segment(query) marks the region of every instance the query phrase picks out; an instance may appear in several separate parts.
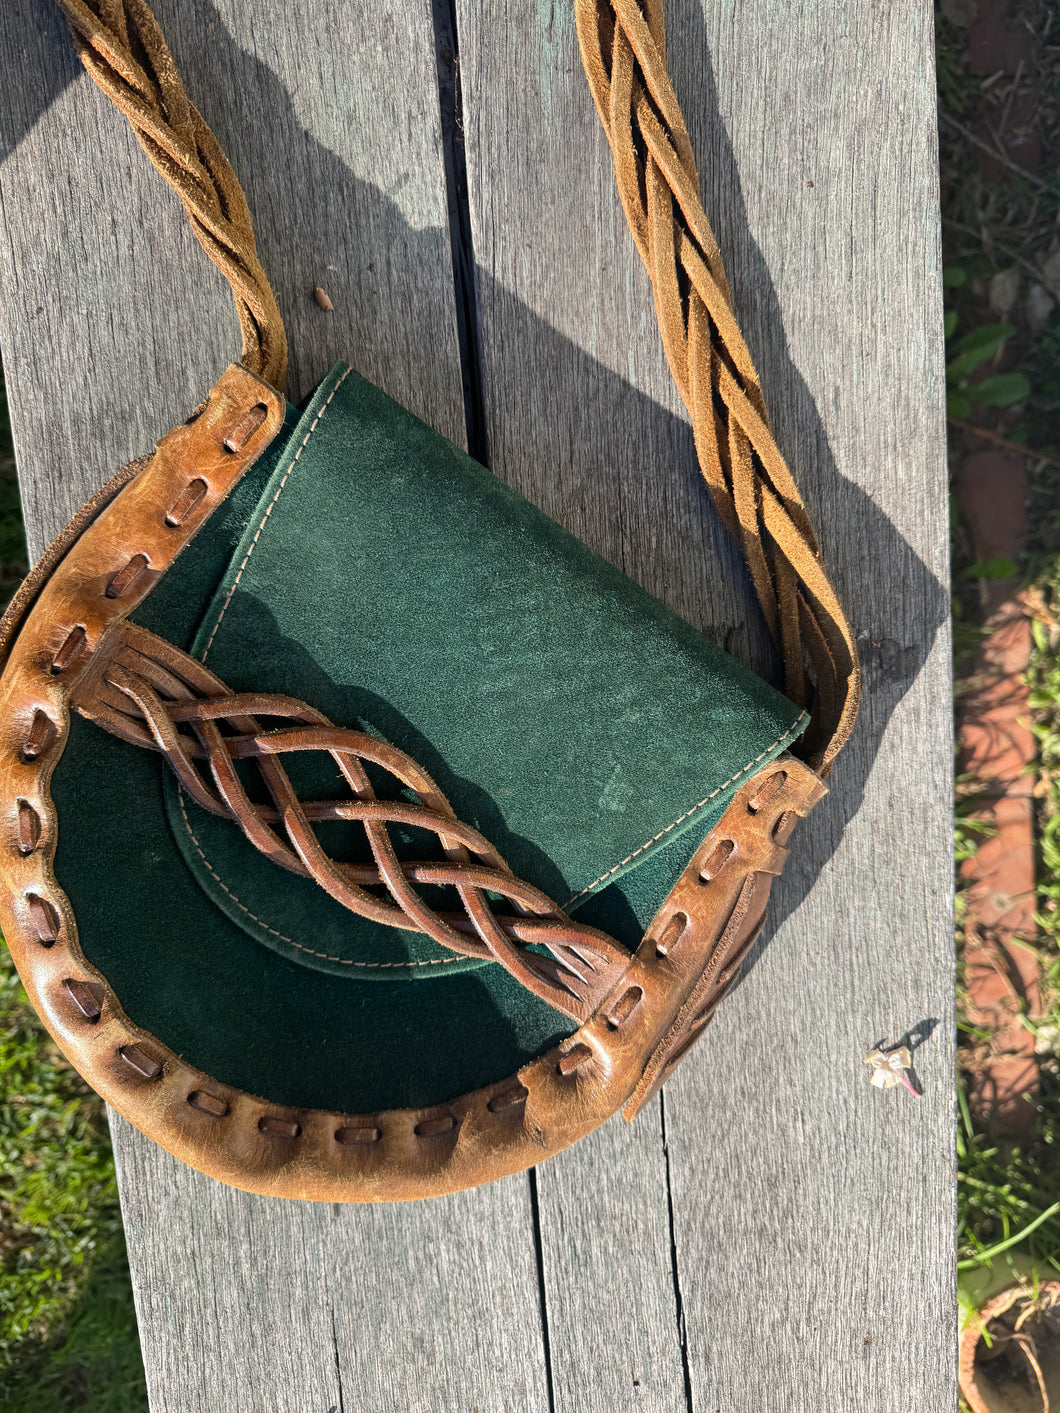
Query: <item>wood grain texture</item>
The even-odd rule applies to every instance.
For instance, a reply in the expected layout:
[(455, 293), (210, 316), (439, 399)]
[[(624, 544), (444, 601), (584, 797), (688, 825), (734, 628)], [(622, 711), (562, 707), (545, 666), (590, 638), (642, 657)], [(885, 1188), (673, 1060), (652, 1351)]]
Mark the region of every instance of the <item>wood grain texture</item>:
[(350, 1413), (363, 1408), (429, 1413), (442, 1409), (547, 1409), (547, 1395), (528, 1184), (522, 1176), (425, 1204), (357, 1208), (285, 1201), (243, 1194), (192, 1171), (113, 1115), (112, 1130), (120, 1162), (122, 1201), (153, 1413)]
[[(460, 0), (457, 9), (485, 417), (485, 441), (494, 470), (601, 553), (724, 641), (754, 621), (736, 555), (716, 527), (705, 490), (689, 472), (694, 458), (688, 425), (676, 415), (679, 402), (659, 345), (648, 282), (638, 264), (615, 191), (609, 148), (598, 124), (578, 53), (571, 6), (512, 7), (498, 0)], [(579, 1146), (540, 1168), (537, 1181), (555, 1413), (635, 1408), (664, 1413), (687, 1408), (670, 1243), (667, 1184), (658, 1103), (630, 1127), (619, 1116)]]
[[(793, 842), (792, 869), (781, 881), (774, 918), (792, 914), (721, 1016), (708, 1044), (666, 1094), (675, 1219), (693, 1395), (704, 1406), (802, 1410), (854, 1408), (881, 1413), (954, 1406), (953, 948), (951, 918), (951, 687), (946, 594), (947, 546), (932, 13), (928, 6), (810, 5), (780, 10), (755, 0), (715, 9), (673, 54), (681, 94), (698, 92), (713, 71), (721, 120), (708, 133), (698, 110), (692, 140), (706, 157), (708, 204), (727, 226), (734, 288), (782, 443), (797, 467), (861, 641), (867, 682), (859, 728), (835, 771), (832, 796)], [(865, 1085), (861, 1057), (880, 1039), (892, 1045), (912, 1030), (923, 1099)], [(756, 1358), (718, 1335), (717, 1320), (748, 1300), (748, 1289), (768, 1294), (768, 1317), (756, 1324)], [(703, 1112), (724, 1115), (726, 1143), (709, 1142)], [(746, 34), (755, 33), (755, 69), (769, 84), (747, 84)], [(776, 1369), (784, 1369), (784, 1399), (776, 1399)]]
[[(611, 1185), (605, 1134), (541, 1170), (538, 1185), (556, 1408), (679, 1407), (681, 1361), (693, 1409), (883, 1413), (954, 1407), (953, 963), (949, 823), (951, 764), (944, 433), (934, 80), (930, 7), (834, 3), (782, 8), (769, 0), (669, 0), (669, 62), (701, 165), (703, 190), (776, 426), (861, 639), (867, 683), (861, 721), (831, 780), (832, 794), (794, 838), (792, 863), (774, 895), (772, 941), (757, 949), (742, 985), (664, 1093), (665, 1156), (658, 1108), (640, 1118), (626, 1185)], [(609, 156), (581, 76), (569, 6), (460, 2), (461, 49), (488, 440), (493, 468), (690, 619), (746, 659), (756, 652), (752, 606), (731, 584), (733, 559), (706, 507), (686, 426), (659, 347), (648, 286), (615, 198)], [(878, 1041), (894, 1044), (912, 1030), (924, 1099), (869, 1089), (861, 1058)], [(677, 1332), (667, 1286), (681, 1309), (683, 1348), (661, 1345), (660, 1382), (646, 1395), (623, 1381), (644, 1308), (654, 1337)], [(590, 1316), (571, 1319), (577, 1277), (595, 1293)], [(661, 1208), (670, 1196), (673, 1270)]]
[(280, 1413), (324, 1412), (341, 1404), (335, 1333), (336, 1307), (351, 1294), (330, 1284), (314, 1206), (252, 1197), (191, 1172), (112, 1112), (111, 1129), (119, 1164), (123, 1214), (152, 1411), (225, 1409), (227, 1413), (258, 1413), (264, 1407)]
[(652, 1103), (631, 1126), (619, 1114), (577, 1146), (538, 1168), (536, 1183), (540, 1216), (542, 1260), (555, 1413), (608, 1413), (617, 1408), (645, 1413), (685, 1413), (687, 1403), (678, 1307), (674, 1282), (665, 1158), (657, 1103)]
[[(254, 214), (259, 253), (278, 295), (293, 349), (287, 395), (299, 400), (340, 357), (453, 439), (464, 441), (464, 423), (439, 135), (436, 70), (429, 0), (352, 5), (342, 0), (286, 5), (281, 23), (233, 0), (170, 0), (155, 7), (189, 90), (241, 176)], [(187, 416), (241, 345), (227, 286), (202, 254), (177, 203), (144, 158), (127, 125), (84, 76), (60, 14), (50, 0), (17, 0), (0, 14), (0, 47), (13, 75), (0, 108), (0, 293), (5, 364), (32, 557), (115, 467), (143, 453), (165, 429)], [(402, 57), (402, 83), (396, 86), (384, 58), (393, 44)], [(312, 297), (316, 285), (327, 289), (335, 310), (324, 314)], [(344, 35), (341, 45), (321, 46), (322, 34)]]
[[(290, 1204), (231, 1191), (184, 1167), (115, 1117), (115, 1148), (152, 1409), (157, 1413), (315, 1413), (366, 1408), (411, 1413), (463, 1408), (548, 1408), (532, 1213), (526, 1177), (442, 1202), (385, 1211)], [(299, 398), (341, 356), (459, 443), (465, 425), (456, 337), (430, 3), (292, 3), (267, 23), (255, 7), (190, 0), (155, 4), (188, 86), (247, 186), (262, 257), (277, 290), (294, 348), (288, 395)], [(228, 291), (187, 232), (181, 212), (119, 119), (83, 73), (51, 0), (22, 0), (0, 10), (0, 57), (11, 81), (0, 106), (4, 159), (0, 169), (0, 331), (32, 554), (39, 551), (92, 489), (190, 410), (240, 347)], [(316, 284), (328, 290), (335, 312), (325, 315), (311, 298)]]
[[(764, 637), (738, 554), (713, 516), (706, 487), (696, 473), (691, 431), (661, 350), (648, 279), (636, 255), (615, 189), (610, 150), (596, 117), (578, 53), (572, 5), (550, 2), (518, 10), (500, 0), (459, 0), (460, 51), (488, 447), (492, 469), (617, 565), (725, 646), (764, 647)], [(678, 20), (687, 0), (670, 0), (671, 19)]]

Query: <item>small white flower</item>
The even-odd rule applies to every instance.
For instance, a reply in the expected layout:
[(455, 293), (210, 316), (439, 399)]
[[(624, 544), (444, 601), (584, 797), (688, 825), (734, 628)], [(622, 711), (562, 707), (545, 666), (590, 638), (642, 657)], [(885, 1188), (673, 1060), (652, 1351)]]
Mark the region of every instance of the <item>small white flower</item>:
[(911, 1053), (906, 1045), (887, 1051), (874, 1049), (864, 1056), (864, 1062), (871, 1067), (868, 1077), (869, 1084), (884, 1089), (889, 1089), (901, 1084), (919, 1098), (919, 1093), (905, 1072), (911, 1068)]

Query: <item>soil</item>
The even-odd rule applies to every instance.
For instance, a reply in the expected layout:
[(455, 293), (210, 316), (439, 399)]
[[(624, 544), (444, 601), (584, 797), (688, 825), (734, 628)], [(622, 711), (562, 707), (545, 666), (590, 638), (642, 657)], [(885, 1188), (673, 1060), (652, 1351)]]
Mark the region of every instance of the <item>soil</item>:
[[(991, 1343), (980, 1337), (975, 1348), (974, 1364), (969, 1368), (966, 1350), (962, 1350), (962, 1387), (973, 1413), (1060, 1413), (1060, 1283), (1051, 1282), (1040, 1286), (1037, 1293), (1005, 1292), (982, 1311)], [(993, 1307), (998, 1311), (992, 1318), (989, 1313)]]

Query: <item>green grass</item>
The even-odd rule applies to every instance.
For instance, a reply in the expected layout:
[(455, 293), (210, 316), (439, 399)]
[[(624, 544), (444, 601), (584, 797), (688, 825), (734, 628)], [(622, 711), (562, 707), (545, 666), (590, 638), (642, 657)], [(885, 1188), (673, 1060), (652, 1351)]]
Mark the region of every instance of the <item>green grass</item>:
[[(1042, 958), (1047, 1015), (1035, 1025), (1042, 1075), (1037, 1120), (1019, 1143), (993, 1136), (969, 1110), (963, 1074), (958, 1074), (958, 1239), (963, 1281), (1037, 1271), (1042, 1277), (1060, 1272), (1060, 1086), (1060, 986), (1060, 618), (1060, 468), (1029, 460), (1034, 537), (1022, 564), (979, 564), (958, 510), (952, 519), (957, 699), (983, 633), (981, 585), (993, 578), (1012, 577), (1014, 586), (1031, 584), (1038, 609), (1030, 684), (1039, 757), (1038, 830)], [(1009, 171), (997, 183), (984, 181), (982, 155), (950, 121), (940, 124), (940, 141), (947, 349), (947, 388), (950, 414), (1054, 459), (1060, 443), (1060, 312), (1055, 307), (1045, 324), (1030, 317), (1026, 301), (1034, 286), (1047, 284), (1040, 271), (1054, 250), (1060, 203), (1055, 157), (1060, 146), (1060, 51), (1047, 33), (1053, 19), (1045, 0), (1022, 0), (1018, 20), (1041, 38), (1037, 63), (1023, 81), (1034, 86), (1044, 159), (1038, 179)], [(984, 92), (992, 89), (998, 106), (990, 119), (996, 129), (1008, 103), (995, 76), (977, 75), (968, 64), (968, 31), (937, 18), (939, 108), (967, 130), (975, 127)], [(959, 780), (955, 850), (957, 865), (974, 853), (982, 837), (967, 811), (975, 803), (976, 781)], [(962, 1049), (989, 1039), (961, 1020)], [(1006, 280), (1019, 294), (1007, 308), (997, 291)], [(959, 945), (965, 912), (958, 892), (957, 931)]]
[[(1040, 270), (1053, 251), (1060, 208), (1060, 182), (1055, 175), (1056, 137), (1060, 130), (1060, 65), (1055, 18), (1049, 0), (1021, 0), (1015, 19), (1039, 38), (1037, 63), (1022, 76), (1025, 91), (1033, 91), (1039, 129), (1044, 139), (1042, 171), (1026, 176), (1006, 169), (1003, 181), (984, 181), (982, 153), (954, 125), (974, 129), (984, 93), (992, 95), (998, 106), (987, 124), (997, 130), (1010, 107), (1003, 80), (973, 72), (968, 61), (968, 31), (937, 17), (936, 34), (940, 110), (945, 117), (940, 126), (941, 191), (947, 320), (948, 389), (951, 414), (965, 420), (972, 419), (1013, 441), (1055, 456), (1060, 442), (1060, 322), (1055, 311), (1044, 327), (1036, 326), (1025, 311), (1031, 286), (1048, 284)], [(999, 278), (1013, 280), (1014, 298), (1010, 308), (991, 307), (991, 283)], [(1060, 500), (1053, 499), (1052, 517), (1060, 513)]]
[(106, 1413), (147, 1408), (118, 1203), (113, 1160), (103, 1105), (49, 1043), (27, 1000), (5, 948), (0, 957), (0, 1367), (0, 1409), (81, 1409)]
[[(958, 1255), (966, 1269), (992, 1265), (998, 1247), (1016, 1239), (1009, 1251), (1017, 1252), (1022, 1268), (1045, 1278), (1060, 1274), (1060, 1212), (1054, 1207), (1060, 1195), (1060, 625), (1053, 620), (1054, 605), (1060, 609), (1060, 554), (1039, 573), (1032, 601), (1038, 604), (1030, 685), (1039, 758), (1038, 809), (1038, 890), (1044, 1014), (1039, 1022), (1024, 1021), (1035, 1034), (1041, 1069), (1041, 1086), (1036, 1123), (1020, 1142), (997, 1138), (971, 1116), (963, 1083), (957, 1084), (960, 1116), (958, 1131)], [(979, 837), (958, 812), (956, 860), (973, 854)], [(964, 1039), (981, 1039), (966, 1022), (961, 1022)], [(963, 912), (958, 892), (958, 936)]]
[(128, 1270), (121, 1241), (116, 1241), (114, 1250), (90, 1269), (65, 1317), (48, 1340), (24, 1345), (16, 1365), (10, 1371), (0, 1396), (0, 1413), (73, 1413), (146, 1413), (147, 1401), (142, 1362), (132, 1309)]

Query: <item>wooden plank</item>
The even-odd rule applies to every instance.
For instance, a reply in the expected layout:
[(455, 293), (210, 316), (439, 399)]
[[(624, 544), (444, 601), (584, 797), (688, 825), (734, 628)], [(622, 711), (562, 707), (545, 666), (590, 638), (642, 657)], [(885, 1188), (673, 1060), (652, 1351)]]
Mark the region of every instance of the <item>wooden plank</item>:
[[(648, 281), (639, 268), (616, 197), (609, 148), (597, 120), (580, 62), (570, 4), (515, 8), (501, 0), (458, 0), (460, 60), (481, 356), (485, 437), (492, 468), (562, 523), (693, 620), (718, 625), (718, 637), (732, 636), (724, 626), (754, 622), (730, 546), (716, 530), (702, 485), (688, 470), (693, 456), (689, 427), (675, 415), (679, 401), (659, 350)], [(539, 1170), (537, 1180), (555, 1413), (634, 1407), (655, 1413), (686, 1409), (686, 1392), (671, 1258), (666, 1173), (658, 1104), (631, 1127), (620, 1118)], [(674, 572), (688, 543), (703, 557), (694, 574)]]
[(348, 1209), (332, 1206), (315, 1208), (319, 1247), (326, 1255), (329, 1288), (336, 1293), (336, 1347), (342, 1371), (345, 1413), (374, 1408), (410, 1413), (437, 1413), (441, 1410), (547, 1413), (550, 1409), (528, 1179), (522, 1174), (478, 1189), (416, 1204), (359, 1209), (352, 1221)]
[[(729, 1005), (711, 1039), (667, 1090), (676, 1268), (669, 1267), (666, 1171), (657, 1110), (627, 1132), (616, 1126), (541, 1171), (539, 1197), (557, 1407), (684, 1406), (674, 1275), (689, 1335), (684, 1353), (697, 1406), (771, 1407), (781, 1369), (787, 1407), (953, 1406), (948, 1370), (949, 1074), (942, 1038), (949, 1030), (944, 648), (922, 666), (945, 608), (941, 524), (937, 300), (934, 296), (930, 52), (924, 8), (873, 17), (848, 3), (835, 24), (745, 1), (705, 21), (671, 14), (672, 59), (738, 298), (785, 446), (823, 520), (827, 551), (868, 634), (870, 686), (860, 748), (844, 757), (833, 794), (778, 901), (791, 913), (845, 823), (844, 849)], [(581, 77), (564, 11), (540, 6), (531, 26), (494, 5), (477, 51), (469, 9), (462, 38), (467, 77), (512, 74), (507, 118), (471, 138), (483, 153), (471, 195), (484, 275), (479, 287), (488, 441), (496, 467), (700, 625), (748, 652), (751, 618), (732, 583), (732, 555), (709, 531), (685, 429), (655, 339), (646, 288), (613, 199), (609, 163), (583, 90), (580, 126), (569, 126)], [(204, 1179), (118, 1137), (145, 1288), (163, 1291), (176, 1229), (193, 1247), (168, 1306), (140, 1306), (152, 1325), (150, 1364), (189, 1381), (155, 1389), (156, 1407), (261, 1406), (261, 1337), (228, 1312), (247, 1273), (206, 1239), (211, 1227), (233, 1228), (275, 1268), (278, 1302), (255, 1309), (256, 1327), (324, 1359), (280, 1397), (297, 1408), (332, 1394), (320, 1340), (366, 1405), (446, 1408), (483, 1389), (483, 1406), (545, 1406), (525, 1189), (513, 1183), (451, 1203), (453, 1240), (432, 1241), (444, 1204), (380, 1215), (314, 1210), (314, 1241), (344, 1260), (285, 1280), (309, 1219), (278, 1203), (195, 1190)], [(55, 77), (60, 31), (43, 3), (0, 19), (0, 49), (32, 98), (4, 120), (26, 135), (0, 172), (6, 231), (0, 318), (36, 546), (110, 470), (191, 406), (232, 351), (230, 318), (221, 286), (201, 300), (212, 277), (120, 126), (70, 65)], [(412, 9), (352, 21), (363, 64), (345, 67), (318, 43), (339, 14), (290, 6), (284, 20), (310, 59), (304, 75), (271, 23), (266, 61), (257, 60), (252, 19), (223, 20), (202, 2), (161, 9), (195, 94), (248, 179), (262, 241), (302, 357), (294, 379), (301, 390), (341, 353), (453, 437), (462, 425), (455, 359), (438, 351), (452, 326), (439, 183), (416, 188), (422, 149), (391, 169), (344, 117), (383, 53)], [(910, 1114), (856, 1084), (859, 1052), (928, 1012), (944, 1022), (918, 1056), (933, 1095)], [(60, 135), (93, 130), (119, 161), (68, 177)], [(222, 1350), (229, 1384), (190, 1369), (180, 1341), (203, 1312), (213, 1345), (193, 1344), (196, 1367)], [(329, 1350), (313, 1301), (321, 1281), (358, 1294), (337, 1312)], [(425, 1250), (428, 1277), (398, 1346), (379, 1337), (398, 1301), (415, 1299)], [(376, 286), (370, 254), (348, 250), (350, 229), (371, 230), (388, 264)], [(307, 299), (316, 282), (350, 300), (325, 317)], [(903, 878), (901, 895), (881, 917), (875, 881)], [(207, 46), (178, 42), (182, 23), (216, 27)], [(883, 1309), (878, 1348), (864, 1344), (862, 1312)], [(378, 145), (391, 153), (420, 129), (398, 123)], [(803, 50), (814, 53), (812, 104), (801, 93)], [(307, 230), (291, 239), (284, 213), (308, 206)], [(910, 1170), (919, 1186), (896, 1214), (900, 1176)], [(458, 1340), (429, 1309), (464, 1321)], [(813, 971), (801, 959), (818, 937), (825, 939)], [(367, 1265), (379, 1268), (370, 1289), (354, 1283)], [(881, 606), (877, 580), (902, 589)], [(778, 164), (775, 132), (792, 133)], [(85, 332), (107, 318), (106, 340)]]
[(336, 1357), (336, 1306), (347, 1292), (329, 1283), (313, 1205), (257, 1199), (191, 1172), (112, 1112), (111, 1129), (119, 1164), (124, 1224), (135, 1286), (137, 1312), (152, 1410), (225, 1409), (227, 1413), (259, 1413), (261, 1408), (327, 1410), (341, 1406), (341, 1369)]
[[(650, 284), (637, 258), (615, 190), (610, 150), (596, 117), (578, 53), (572, 5), (547, 3), (522, 11), (499, 0), (459, 0), (460, 41), (487, 444), (493, 469), (599, 552), (637, 579), (689, 621), (748, 654), (765, 640), (738, 554), (713, 517), (704, 483), (696, 473), (692, 435), (659, 345)], [(669, 0), (668, 11), (678, 11), (686, 0)]]
[[(947, 578), (948, 544), (933, 31), (930, 5), (876, 6), (847, 1), (778, 8), (763, 0), (733, 0), (721, 7), (686, 5), (671, 48), (679, 92), (695, 101), (692, 138), (704, 161), (707, 204), (722, 225), (738, 302), (771, 402), (779, 438), (798, 470), (863, 645), (867, 688), (857, 734), (837, 766), (831, 798), (806, 828), (778, 892), (776, 919), (789, 918), (722, 1014), (709, 1043), (666, 1093), (676, 1232), (694, 1398), (722, 1408), (770, 1407), (781, 1377), (786, 1410), (886, 1412), (955, 1406), (952, 865), (951, 861), (952, 737)], [(929, 1038), (915, 1052), (924, 1098), (869, 1089), (861, 1058), (880, 1039), (893, 1044), (911, 1029)], [(730, 1338), (740, 1318), (753, 1335)]]
[[(683, 1407), (677, 1377), (682, 1361), (694, 1409), (896, 1410), (955, 1407), (953, 1272), (951, 766), (944, 430), (931, 12), (926, 3), (880, 9), (854, 0), (781, 9), (765, 0), (669, 0), (670, 64), (703, 169), (703, 189), (776, 423), (863, 641), (867, 693), (857, 736), (835, 770), (830, 798), (802, 830), (773, 908), (775, 937), (664, 1095), (667, 1171), (656, 1110), (641, 1116), (624, 1172), (611, 1174), (618, 1145), (607, 1131), (540, 1171), (542, 1241), (556, 1408), (601, 1409), (643, 1397), (644, 1407)], [(650, 291), (615, 200), (610, 160), (581, 77), (568, 6), (460, 2), (461, 50), (488, 445), (494, 469), (739, 656), (754, 653), (748, 599), (731, 588), (732, 562), (705, 509), (684, 417), (670, 383), (650, 310)], [(923, 1100), (864, 1086), (861, 1055), (918, 1027)], [(649, 1390), (629, 1386), (629, 1350), (667, 1328), (667, 1275), (680, 1302), (683, 1349), (659, 1345)], [(667, 1194), (672, 1205), (673, 1270), (665, 1263)]]
[[(461, 1406), (547, 1408), (545, 1369), (531, 1205), (525, 1177), (446, 1202), (392, 1209), (318, 1208), (234, 1193), (185, 1168), (115, 1119), (115, 1144), (152, 1408), (192, 1413), (383, 1408), (399, 1413)], [(191, 92), (245, 181), (257, 221), (259, 250), (277, 288), (294, 348), (289, 393), (297, 399), (342, 355), (451, 438), (464, 440), (430, 0), (393, 0), (375, 5), (299, 0), (264, 19), (253, 7), (202, 0), (166, 0), (155, 6)], [(0, 8), (0, 57), (8, 74), (0, 178), (0, 326), (32, 554), (36, 554), (89, 492), (191, 409), (239, 347), (228, 292), (188, 233), (177, 204), (144, 160), (124, 124), (82, 73), (51, 0)], [(316, 284), (327, 289), (336, 309), (326, 316), (310, 297)]]
[(615, 1408), (632, 1408), (645, 1413), (685, 1413), (687, 1405), (679, 1315), (674, 1284), (665, 1155), (656, 1102), (631, 1126), (617, 1115), (593, 1135), (538, 1169), (537, 1184), (552, 1383), (555, 1413), (606, 1413)]
[[(464, 437), (429, 0), (354, 7), (344, 3), (292, 5), (264, 26), (245, 7), (193, 1), (155, 7), (189, 90), (219, 134), (252, 204), (259, 250), (283, 309), (292, 352), (287, 395), (297, 401), (341, 357), (457, 442)], [(116, 466), (136, 457), (201, 400), (202, 392), (240, 351), (227, 286), (197, 247), (178, 204), (146, 161), (123, 120), (85, 78), (57, 9), (49, 0), (27, 0), (2, 15), (3, 49), (21, 80), (11, 85), (2, 116), (3, 332), (8, 386), (32, 555)], [(397, 87), (381, 56), (392, 41), (408, 59), (406, 82)], [(336, 308), (326, 315), (312, 298), (317, 284), (326, 288)], [(320, 33), (337, 36), (330, 56), (320, 53)], [(63, 396), (48, 397), (61, 371)]]
[(355, 1208), (261, 1198), (235, 1191), (190, 1170), (114, 1116), (111, 1125), (121, 1166), (122, 1201), (153, 1413), (305, 1413), (377, 1408), (412, 1413), (467, 1407), (545, 1410), (548, 1406), (528, 1184), (523, 1176), (425, 1204)]

